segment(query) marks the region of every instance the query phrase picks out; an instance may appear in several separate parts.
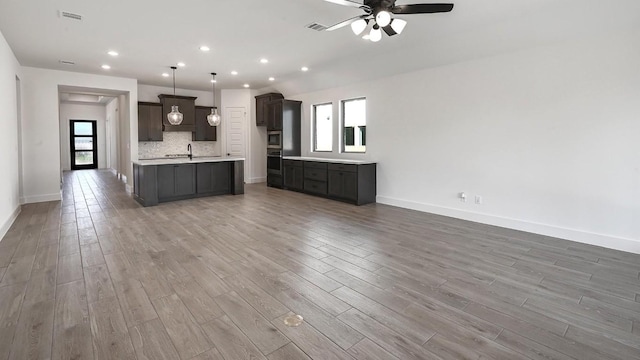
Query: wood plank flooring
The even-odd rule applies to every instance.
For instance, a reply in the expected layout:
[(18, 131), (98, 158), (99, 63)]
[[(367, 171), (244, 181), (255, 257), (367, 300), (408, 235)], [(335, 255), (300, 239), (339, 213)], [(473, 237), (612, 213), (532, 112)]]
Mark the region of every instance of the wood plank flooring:
[[(268, 187), (263, 184), (247, 185), (245, 195), (196, 199), (142, 208), (125, 193), (123, 185), (110, 172), (81, 171), (64, 173), (63, 201), (27, 205), (0, 244), (0, 360), (13, 359), (274, 359), (640, 359), (640, 256), (557, 239), (376, 204), (359, 207)], [(293, 313), (301, 314), (306, 320), (298, 327), (285, 327), (283, 319)]]

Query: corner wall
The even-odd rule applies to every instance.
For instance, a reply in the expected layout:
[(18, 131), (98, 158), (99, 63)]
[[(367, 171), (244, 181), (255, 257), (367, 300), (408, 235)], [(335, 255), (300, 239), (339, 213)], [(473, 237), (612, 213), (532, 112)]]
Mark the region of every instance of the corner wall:
[[(640, 254), (640, 71), (640, 33), (627, 33), (614, 36), (534, 49), (430, 69), (317, 92), (285, 96), (304, 102), (302, 137), (304, 155), (315, 156), (311, 149), (310, 107), (314, 104), (334, 101), (334, 130), (339, 128), (339, 100), (363, 96), (367, 98), (367, 154), (339, 154), (334, 144), (334, 153), (323, 153), (316, 156), (376, 160), (378, 164), (377, 202), (578, 241)], [(466, 191), (469, 200), (464, 204), (456, 195)], [(482, 204), (475, 204), (474, 195), (482, 195)]]
[(0, 180), (0, 240), (2, 239), (20, 212), (20, 189), (19, 130), (18, 124), (20, 112), (17, 105), (20, 97), (16, 83), (16, 76), (22, 80), (20, 65), (2, 34), (0, 32), (0, 108), (3, 114), (0, 118), (0, 167), (1, 171)]
[(125, 175), (131, 187), (132, 160), (137, 159), (137, 80), (131, 79), (27, 67), (23, 67), (23, 133), (24, 195), (26, 203), (46, 201), (60, 200), (60, 167), (59, 108), (58, 86), (105, 90), (128, 95), (120, 95), (120, 108), (129, 110), (120, 112), (120, 138), (123, 151), (120, 157), (120, 172)]

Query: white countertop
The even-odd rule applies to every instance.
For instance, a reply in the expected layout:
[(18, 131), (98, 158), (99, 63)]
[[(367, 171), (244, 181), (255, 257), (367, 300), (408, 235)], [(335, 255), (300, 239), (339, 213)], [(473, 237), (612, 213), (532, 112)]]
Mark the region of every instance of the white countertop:
[(144, 166), (147, 165), (157, 165), (180, 164), (212, 162), (238, 161), (245, 160), (245, 158), (237, 157), (216, 156), (208, 157), (195, 157), (195, 155), (191, 161), (188, 157), (172, 158), (143, 159), (132, 162), (135, 164)]
[(375, 164), (375, 161), (361, 160), (340, 159), (322, 158), (312, 157), (290, 156), (284, 156), (283, 159), (288, 160), (298, 160), (309, 161), (326, 162), (346, 164), (354, 164), (358, 165), (367, 164)]

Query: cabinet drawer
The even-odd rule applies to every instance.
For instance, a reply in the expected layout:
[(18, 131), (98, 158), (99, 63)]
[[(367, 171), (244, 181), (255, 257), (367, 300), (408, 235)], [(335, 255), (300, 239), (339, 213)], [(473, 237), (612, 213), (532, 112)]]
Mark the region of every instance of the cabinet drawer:
[(304, 161), (304, 168), (307, 169), (321, 169), (326, 170), (327, 168), (327, 163), (320, 162)]
[(305, 168), (304, 171), (304, 178), (319, 181), (326, 182), (327, 180), (327, 171), (328, 170), (324, 169)]
[(353, 164), (345, 164), (333, 163), (329, 163), (328, 165), (328, 169), (331, 170), (338, 171), (353, 172), (357, 172), (357, 165)]
[(303, 161), (299, 160), (285, 160), (287, 159), (283, 160), (283, 165), (286, 166), (302, 167), (303, 165)]
[(327, 194), (327, 182), (325, 181), (319, 181), (307, 179), (305, 179), (304, 182), (304, 190), (308, 192), (313, 193), (325, 195)]

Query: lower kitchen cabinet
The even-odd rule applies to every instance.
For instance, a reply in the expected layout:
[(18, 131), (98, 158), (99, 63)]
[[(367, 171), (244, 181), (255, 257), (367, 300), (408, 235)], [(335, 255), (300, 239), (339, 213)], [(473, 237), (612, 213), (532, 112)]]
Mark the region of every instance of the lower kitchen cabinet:
[(158, 195), (159, 201), (194, 195), (196, 192), (196, 164), (173, 164), (171, 165), (164, 165), (158, 166), (157, 174), (158, 178)]
[(198, 195), (207, 194), (224, 194), (229, 193), (231, 187), (230, 176), (231, 176), (230, 169), (230, 163), (226, 162), (220, 162), (218, 163), (202, 163), (196, 164), (197, 182), (196, 180), (197, 187), (196, 191)]
[(339, 198), (356, 201), (358, 198), (357, 172), (353, 172), (334, 170), (328, 170), (328, 195)]
[(292, 190), (300, 191), (304, 189), (303, 182), (303, 161), (291, 160), (283, 160), (284, 180), (284, 188)]

